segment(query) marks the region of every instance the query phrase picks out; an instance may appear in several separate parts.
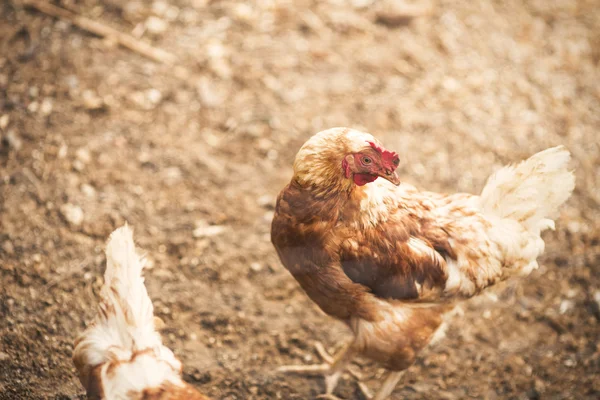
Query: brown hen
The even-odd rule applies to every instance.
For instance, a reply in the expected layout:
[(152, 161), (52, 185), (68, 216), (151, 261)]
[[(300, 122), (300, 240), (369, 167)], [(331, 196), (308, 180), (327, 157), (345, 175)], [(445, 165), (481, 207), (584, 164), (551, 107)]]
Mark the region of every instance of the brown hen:
[(574, 187), (574, 175), (566, 168), (571, 155), (562, 147), (547, 149), (516, 165), (503, 168), (489, 179), (480, 196), (465, 194), (443, 195), (419, 190), (406, 183), (401, 183), (395, 170), (399, 162), (398, 155), (385, 149), (372, 135), (347, 128), (335, 128), (318, 133), (307, 141), (296, 156), (292, 181), (279, 194), (272, 226), (272, 241), (282, 262), (310, 298), (326, 313), (346, 323), (355, 335), (353, 341), (329, 363), (322, 365), (281, 367), (286, 372), (323, 372), (326, 377), (326, 394), (331, 395), (342, 372), (356, 354), (374, 359), (390, 371), (373, 399), (380, 400), (389, 397), (405, 369), (412, 364), (421, 350), (437, 337), (446, 315), (458, 300), (471, 297), (497, 282), (518, 275), (527, 275), (538, 266), (536, 260), (545, 247), (539, 233), (555, 226), (551, 218), (570, 195)]

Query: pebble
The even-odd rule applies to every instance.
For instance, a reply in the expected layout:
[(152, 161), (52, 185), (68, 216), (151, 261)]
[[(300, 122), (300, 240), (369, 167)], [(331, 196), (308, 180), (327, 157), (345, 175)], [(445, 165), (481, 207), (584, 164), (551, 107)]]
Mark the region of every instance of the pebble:
[(158, 15), (165, 15), (169, 7), (169, 3), (162, 1), (154, 1), (152, 4), (152, 11)]
[(91, 156), (89, 150), (85, 148), (80, 148), (76, 151), (75, 155), (78, 160), (85, 164), (86, 164), (91, 160)]
[(2, 247), (3, 251), (8, 254), (10, 255), (14, 254), (14, 246), (12, 242), (8, 240), (7, 240), (3, 243)]
[(27, 106), (27, 110), (32, 113), (36, 113), (38, 111), (39, 107), (39, 103), (37, 101), (33, 101)]
[(598, 310), (600, 310), (600, 290), (596, 290), (593, 295), (593, 299), (596, 305)]
[(47, 116), (51, 114), (53, 109), (53, 100), (50, 98), (45, 98), (42, 102), (40, 108), (40, 112), (43, 116)]
[(167, 186), (172, 186), (176, 184), (182, 180), (182, 172), (180, 168), (176, 167), (168, 167), (163, 171), (161, 175), (162, 175), (164, 182)]
[(22, 141), (14, 130), (11, 130), (7, 132), (2, 139), (2, 144), (10, 149), (17, 151), (21, 149), (22, 145)]
[(207, 107), (216, 107), (222, 104), (225, 100), (224, 94), (220, 92), (210, 80), (204, 77), (198, 83), (196, 87), (197, 92), (201, 100), (203, 105)]
[(66, 203), (60, 207), (60, 212), (70, 225), (75, 226), (79, 226), (83, 222), (84, 216), (83, 210), (78, 206), (70, 203)]
[(352, 0), (351, 3), (354, 8), (358, 9), (362, 9), (372, 5), (374, 2), (374, 0)]
[(167, 31), (168, 27), (168, 23), (162, 19), (155, 16), (150, 16), (145, 22), (145, 26), (147, 31), (152, 34), (157, 35), (162, 34)]
[(7, 114), (3, 114), (5, 115), (0, 116), (0, 129), (4, 130), (8, 125), (10, 121), (10, 116)]
[(260, 196), (257, 201), (258, 205), (264, 208), (271, 209), (275, 208), (274, 207), (275, 199), (270, 195), (267, 194)]
[(82, 99), (84, 108), (88, 110), (96, 110), (100, 109), (104, 107), (104, 101), (97, 94), (90, 90), (85, 90), (82, 94)]
[(210, 225), (206, 226), (199, 226), (193, 230), (193, 237), (195, 238), (208, 237), (216, 236), (224, 232), (226, 228), (225, 226), (217, 225)]
[(143, 91), (133, 92), (129, 97), (131, 101), (141, 108), (146, 110), (150, 110), (155, 108), (161, 102), (163, 97), (161, 92), (154, 88)]
[(11, 357), (6, 353), (4, 352), (0, 352), (0, 361), (3, 361), (8, 359)]
[(408, 4), (403, 1), (393, 0), (389, 0), (381, 3), (376, 13), (376, 21), (389, 27), (396, 27), (405, 25), (411, 22), (414, 18), (426, 15), (430, 12), (430, 6), (426, 5)]
[(92, 186), (88, 184), (82, 184), (81, 186), (81, 190), (84, 195), (90, 198), (91, 198), (95, 197), (96, 193), (96, 191), (93, 186)]
[(33, 86), (29, 88), (29, 94), (31, 98), (35, 98), (38, 97), (39, 93), (39, 88), (37, 86)]
[(67, 156), (68, 148), (65, 144), (62, 144), (59, 149), (57, 155), (58, 158), (61, 159), (65, 158)]
[(575, 305), (574, 301), (570, 300), (562, 300), (559, 307), (559, 312), (560, 314), (564, 314), (573, 309), (574, 305)]
[(257, 262), (254, 262), (250, 264), (250, 269), (255, 272), (260, 272), (263, 268), (262, 264), (261, 264)]

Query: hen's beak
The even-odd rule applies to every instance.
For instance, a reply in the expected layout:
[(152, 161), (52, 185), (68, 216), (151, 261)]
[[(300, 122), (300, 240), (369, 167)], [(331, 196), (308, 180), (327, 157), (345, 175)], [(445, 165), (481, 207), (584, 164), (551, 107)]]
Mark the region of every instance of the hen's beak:
[(401, 183), (399, 176), (397, 172), (389, 169), (383, 169), (379, 174), (380, 177), (385, 179), (397, 186)]

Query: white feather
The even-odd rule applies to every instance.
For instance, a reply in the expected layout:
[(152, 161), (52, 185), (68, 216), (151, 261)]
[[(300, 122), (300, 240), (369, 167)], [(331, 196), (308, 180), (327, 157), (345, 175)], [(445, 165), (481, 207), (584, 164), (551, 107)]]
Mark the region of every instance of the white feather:
[[(181, 381), (179, 374), (182, 365), (175, 357), (171, 350), (162, 345), (161, 337), (155, 330), (152, 304), (147, 292), (142, 275), (144, 264), (142, 259), (136, 252), (131, 229), (126, 225), (111, 233), (106, 249), (107, 265), (104, 277), (105, 281), (100, 294), (99, 312), (93, 324), (77, 340), (73, 358), (81, 373), (102, 364), (101, 384), (106, 398), (127, 398), (127, 393), (151, 387), (156, 387), (167, 381), (179, 385)], [(111, 364), (114, 368), (109, 377), (106, 371)], [(136, 353), (141, 351), (148, 351), (133, 358)]]
[(570, 158), (570, 154), (567, 149), (562, 146), (556, 147), (547, 149), (514, 166), (506, 166), (490, 177), (481, 194), (480, 203), (482, 210), (487, 214), (515, 220), (522, 224), (528, 231), (539, 234), (542, 230), (554, 227), (554, 222), (550, 218), (556, 215), (558, 207), (568, 199), (575, 187), (575, 178), (573, 173), (566, 168)]

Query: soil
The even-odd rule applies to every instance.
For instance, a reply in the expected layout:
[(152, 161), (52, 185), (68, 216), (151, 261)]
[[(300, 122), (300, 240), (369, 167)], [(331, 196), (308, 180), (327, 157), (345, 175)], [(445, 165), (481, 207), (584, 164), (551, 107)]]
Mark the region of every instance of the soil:
[[(526, 279), (505, 284), (467, 302), (442, 341), (422, 354), (394, 392), (395, 399), (594, 399), (600, 397), (600, 145), (600, 16), (597, 0), (432, 1), (418, 18), (403, 18), (403, 3), (380, 0), (281, 1), (179, 0), (168, 1), (62, 0), (56, 3), (176, 55), (177, 65), (160, 64), (64, 22), (9, 0), (0, 5), (0, 399), (84, 399), (71, 359), (73, 341), (94, 315), (104, 267), (103, 244), (111, 231), (126, 221), (135, 228), (136, 240), (151, 262), (145, 278), (158, 315), (165, 323), (163, 338), (184, 364), (184, 379), (216, 399), (312, 399), (325, 390), (319, 377), (283, 376), (274, 371), (279, 365), (321, 362), (313, 345), (318, 340), (334, 353), (350, 335), (342, 325), (318, 311), (279, 262), (270, 242), (269, 231), (276, 194), (289, 181), (294, 153), (311, 134), (328, 127), (347, 126), (370, 131), (401, 155), (402, 178), (429, 190), (478, 192), (492, 171), (552, 145), (565, 144), (572, 152), (578, 187), (556, 220), (556, 231), (543, 234), (547, 244), (540, 268)], [(370, 362), (358, 360), (358, 366), (371, 389), (377, 389), (383, 372)], [(362, 399), (354, 377), (346, 375), (335, 393), (343, 399)]]

